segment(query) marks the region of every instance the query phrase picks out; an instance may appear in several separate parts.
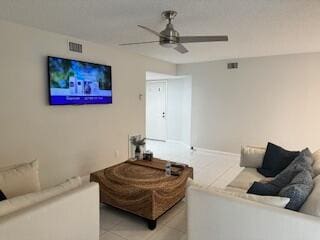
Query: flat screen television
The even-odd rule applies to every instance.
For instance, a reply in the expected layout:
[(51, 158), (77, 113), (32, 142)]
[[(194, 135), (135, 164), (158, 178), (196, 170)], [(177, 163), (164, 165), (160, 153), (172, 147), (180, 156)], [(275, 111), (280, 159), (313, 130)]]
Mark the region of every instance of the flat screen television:
[(91, 104), (112, 104), (112, 89), (111, 66), (85, 62), (81, 61), (48, 56), (49, 94), (49, 99), (50, 105), (68, 105)]

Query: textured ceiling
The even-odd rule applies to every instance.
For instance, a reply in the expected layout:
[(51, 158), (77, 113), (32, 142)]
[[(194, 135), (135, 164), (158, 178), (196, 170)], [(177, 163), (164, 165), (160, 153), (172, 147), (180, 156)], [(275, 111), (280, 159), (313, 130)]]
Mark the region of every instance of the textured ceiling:
[(179, 12), (175, 20), (175, 27), (181, 35), (222, 34), (228, 34), (230, 41), (226, 43), (207, 43), (185, 44), (190, 52), (183, 55), (172, 50), (160, 47), (157, 43), (140, 46), (127, 46), (122, 48), (148, 56), (176, 63), (196, 62), (220, 59), (271, 55), (320, 51), (320, 0), (0, 0), (0, 19), (6, 20), (50, 31), (64, 34), (86, 40), (118, 47), (117, 43), (157, 40), (155, 36), (137, 27), (137, 24), (145, 25), (159, 31), (164, 28), (165, 22), (160, 15), (163, 10), (173, 9)]

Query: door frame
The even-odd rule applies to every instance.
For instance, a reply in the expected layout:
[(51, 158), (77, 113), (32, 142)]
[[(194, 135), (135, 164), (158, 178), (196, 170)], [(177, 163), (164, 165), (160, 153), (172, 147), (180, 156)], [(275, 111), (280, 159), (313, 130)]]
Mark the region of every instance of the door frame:
[[(168, 97), (168, 80), (164, 79), (160, 79), (162, 80), (146, 80), (146, 84), (145, 93), (147, 97), (147, 90), (148, 84), (157, 83), (164, 83), (165, 87), (165, 138), (164, 140), (156, 139), (147, 138), (147, 135), (146, 138), (147, 139), (158, 141), (166, 142), (168, 139), (168, 126), (167, 121)], [(146, 111), (145, 118), (145, 123), (146, 121), (145, 128), (145, 132), (148, 132), (146, 131), (147, 123), (147, 107), (146, 109), (147, 103), (147, 98), (146, 96), (145, 109), (145, 113)]]

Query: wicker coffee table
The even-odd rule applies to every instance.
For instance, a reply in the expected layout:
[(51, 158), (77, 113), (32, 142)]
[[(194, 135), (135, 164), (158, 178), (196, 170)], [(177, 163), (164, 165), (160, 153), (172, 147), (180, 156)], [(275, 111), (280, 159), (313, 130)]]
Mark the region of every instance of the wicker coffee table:
[(172, 169), (176, 176), (166, 176), (164, 169), (167, 162), (156, 158), (151, 161), (143, 160), (127, 161), (99, 171), (95, 172), (90, 175), (90, 180), (99, 183), (100, 187), (100, 202), (104, 203), (137, 215), (147, 220), (149, 229), (154, 229), (158, 218), (180, 201), (185, 196), (186, 184), (188, 178), (193, 176), (193, 169), (187, 166), (182, 168), (173, 167)]

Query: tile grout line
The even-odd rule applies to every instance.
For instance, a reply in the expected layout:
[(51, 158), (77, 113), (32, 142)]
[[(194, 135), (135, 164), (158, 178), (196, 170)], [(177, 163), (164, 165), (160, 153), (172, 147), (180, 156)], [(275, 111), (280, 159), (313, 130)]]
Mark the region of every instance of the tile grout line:
[(122, 238), (120, 239), (128, 240), (130, 240), (116, 233), (110, 231), (108, 232), (116, 236)]
[(111, 232), (111, 230), (120, 224), (123, 220), (121, 220), (117, 223), (115, 223), (110, 226), (109, 230), (108, 230), (104, 228), (102, 227), (104, 226), (100, 226), (100, 229), (105, 230), (103, 231)]
[(170, 226), (165, 226), (173, 230), (175, 230), (183, 234), (184, 234), (188, 233), (181, 230)]
[(102, 239), (100, 238), (107, 234), (115, 235), (116, 236), (122, 238), (120, 239), (128, 240), (124, 238), (123, 237), (109, 231), (105, 231), (104, 233), (99, 236), (99, 239)]
[(210, 184), (209, 185), (208, 187), (212, 186), (214, 184), (219, 180), (221, 176), (225, 175), (225, 173), (226, 173), (233, 168), (233, 167), (234, 166), (230, 167), (226, 170), (221, 173), (221, 174), (216, 177), (214, 181)]

